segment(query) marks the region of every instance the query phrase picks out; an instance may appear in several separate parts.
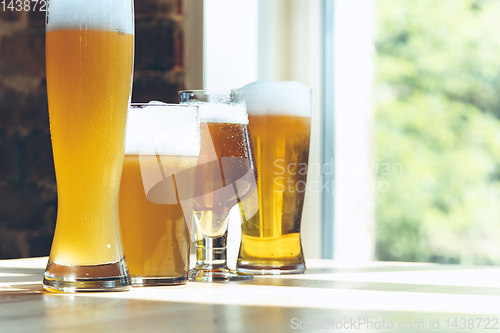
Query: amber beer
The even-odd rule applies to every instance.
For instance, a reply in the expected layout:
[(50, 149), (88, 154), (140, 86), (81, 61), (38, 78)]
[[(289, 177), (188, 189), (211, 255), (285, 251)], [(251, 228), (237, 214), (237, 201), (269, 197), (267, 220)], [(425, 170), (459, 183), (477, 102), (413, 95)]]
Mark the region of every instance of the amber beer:
[(189, 173), (188, 181), (182, 184), (192, 195), (194, 184), (194, 173), (198, 157), (182, 156), (164, 156), (148, 155), (139, 157), (138, 155), (125, 155), (120, 192), (120, 218), (124, 249), (131, 277), (134, 285), (149, 284), (180, 284), (186, 282), (189, 268), (190, 236), (187, 221), (191, 224), (192, 214), (192, 199), (188, 205), (185, 217), (181, 203), (169, 204), (156, 203), (149, 200), (144, 190), (141, 173), (155, 172), (159, 165), (158, 159), (160, 159), (162, 166), (172, 172), (185, 171)]
[(204, 234), (214, 237), (221, 236), (226, 231), (228, 219), (221, 219), (220, 223), (212, 223), (212, 216), (221, 215), (226, 215), (233, 206), (250, 195), (255, 189), (255, 183), (256, 171), (253, 164), (253, 157), (249, 148), (249, 136), (247, 124), (231, 123), (203, 122), (201, 126), (201, 153), (196, 173), (195, 196), (194, 204), (195, 218), (198, 227)]
[(190, 280), (207, 282), (218, 281), (247, 280), (253, 277), (249, 274), (238, 272), (229, 268), (227, 264), (227, 231), (230, 209), (256, 191), (256, 173), (248, 128), (248, 116), (245, 104), (245, 93), (233, 91), (200, 91), (179, 91), (179, 99), (182, 104), (199, 106), (201, 125), (201, 142), (200, 157), (197, 166), (194, 199), (194, 219), (196, 226), (197, 246), (196, 250), (197, 258), (196, 266), (190, 270), (189, 276)]
[[(259, 174), (257, 186), (258, 190), (258, 198), (251, 198), (240, 203), (240, 209), (243, 222), (242, 227), (242, 239), (237, 264), (238, 270), (255, 274), (269, 274), (300, 273), (306, 270), (300, 238), (300, 229), (306, 185), (311, 121), (311, 99), (309, 89), (297, 83), (261, 83), (251, 84), (241, 89), (247, 92), (247, 105), (249, 116), (249, 128), (251, 133), (256, 163)], [(257, 206), (258, 213), (253, 215), (246, 212), (255, 211)]]
[(118, 216), (118, 195), (123, 162), (125, 126), (132, 82), (134, 41), (133, 32), (133, 8), (132, 1), (111, 0), (105, 3), (95, 0), (68, 0), (54, 3), (51, 12), (47, 14), (46, 37), (46, 68), (50, 126), (58, 193), (58, 208), (56, 229), (44, 282), (45, 288), (66, 291), (113, 289), (121, 290), (130, 286), (122, 249)]

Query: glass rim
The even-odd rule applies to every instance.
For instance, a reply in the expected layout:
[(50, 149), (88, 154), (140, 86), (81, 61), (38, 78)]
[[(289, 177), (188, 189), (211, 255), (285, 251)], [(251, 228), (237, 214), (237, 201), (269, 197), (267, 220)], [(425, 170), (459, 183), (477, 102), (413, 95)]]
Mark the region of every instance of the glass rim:
[(232, 94), (245, 95), (246, 93), (247, 92), (236, 90), (237, 89), (225, 90), (206, 90), (200, 89), (202, 90), (182, 90), (177, 93), (181, 94), (188, 93), (194, 94), (215, 95), (228, 95)]
[(131, 107), (152, 106), (164, 106), (183, 107), (198, 107), (195, 105), (186, 104), (182, 104), (168, 103), (159, 102), (157, 103), (129, 103), (130, 108)]

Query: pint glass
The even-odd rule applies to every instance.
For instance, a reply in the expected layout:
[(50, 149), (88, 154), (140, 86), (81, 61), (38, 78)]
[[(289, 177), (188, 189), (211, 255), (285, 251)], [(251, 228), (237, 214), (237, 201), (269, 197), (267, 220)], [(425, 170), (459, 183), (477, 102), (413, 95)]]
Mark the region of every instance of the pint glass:
[(130, 288), (130, 280), (123, 254), (118, 215), (118, 199), (124, 152), (124, 140), (127, 112), (132, 86), (134, 39), (133, 0), (65, 0), (53, 1), (46, 17), (46, 68), (50, 126), (58, 193), (58, 208), (56, 228), (50, 255), (43, 282), (46, 289), (68, 292), (83, 291), (103, 291), (126, 290)]
[[(309, 89), (297, 82), (272, 83), (268, 82), (256, 82), (239, 89), (247, 93), (247, 108), (249, 116), (249, 128), (251, 133), (257, 168), (259, 174), (257, 186), (258, 195), (240, 202), (240, 209), (242, 220), (242, 237), (237, 264), (238, 271), (256, 274), (304, 273), (305, 265), (300, 236), (300, 230), (307, 175), (311, 119), (311, 93)], [(258, 209), (258, 214), (247, 214), (255, 209)]]
[(120, 219), (124, 250), (133, 286), (151, 286), (185, 284), (188, 278), (191, 239), (190, 234), (192, 224), (194, 179), (200, 147), (200, 132), (198, 106), (155, 104), (132, 104), (128, 114), (124, 163), (120, 191)]

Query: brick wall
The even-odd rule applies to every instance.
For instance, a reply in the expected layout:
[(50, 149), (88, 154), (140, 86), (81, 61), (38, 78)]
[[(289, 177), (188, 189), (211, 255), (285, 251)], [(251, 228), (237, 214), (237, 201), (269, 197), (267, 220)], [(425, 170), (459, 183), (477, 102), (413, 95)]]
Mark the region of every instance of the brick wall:
[[(52, 156), (49, 128), (46, 91), (44, 45), (44, 13), (37, 11), (25, 12), (5, 11), (0, 7), (0, 258), (12, 258), (49, 255), (54, 230), (57, 210), (57, 191)], [(182, 0), (139, 0), (135, 2), (136, 22), (136, 44), (134, 86), (132, 97), (133, 102), (142, 102), (154, 99), (169, 102), (177, 102), (177, 91), (183, 88), (183, 39), (180, 21), (182, 16)]]

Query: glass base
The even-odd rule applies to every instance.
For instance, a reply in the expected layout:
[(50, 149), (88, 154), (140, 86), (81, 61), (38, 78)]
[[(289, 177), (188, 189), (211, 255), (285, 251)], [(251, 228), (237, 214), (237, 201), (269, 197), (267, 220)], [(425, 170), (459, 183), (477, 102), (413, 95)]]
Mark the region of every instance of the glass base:
[(237, 271), (251, 274), (256, 275), (274, 275), (297, 274), (302, 274), (306, 271), (305, 263), (302, 262), (297, 264), (272, 265), (269, 262), (249, 261), (238, 260), (237, 265)]
[(214, 282), (221, 281), (219, 282), (233, 281), (250, 280), (254, 277), (250, 274), (240, 272), (230, 269), (227, 267), (220, 268), (211, 268), (213, 269), (195, 268), (191, 269), (189, 273), (189, 281), (206, 282)]
[(160, 286), (184, 285), (188, 282), (188, 276), (180, 277), (165, 278), (161, 277), (143, 277), (131, 276), (132, 286), (137, 287)]
[(189, 281), (207, 282), (218, 281), (222, 282), (229, 281), (251, 280), (253, 277), (251, 274), (243, 273), (230, 269), (227, 264), (227, 250), (226, 246), (227, 242), (227, 229), (222, 236), (213, 238), (203, 236), (197, 229), (197, 239), (196, 250), (197, 262), (194, 268), (189, 271)]
[(54, 263), (49, 260), (44, 276), (43, 283), (44, 289), (49, 291), (74, 293), (77, 292), (100, 292), (123, 291), (127, 291), (131, 289), (131, 282), (127, 267), (123, 258), (116, 262), (107, 264), (86, 266), (73, 266), (61, 265)]

